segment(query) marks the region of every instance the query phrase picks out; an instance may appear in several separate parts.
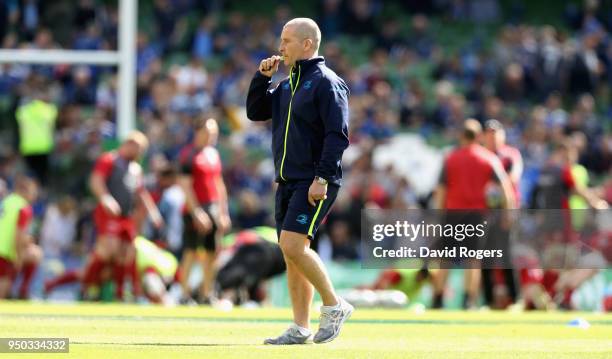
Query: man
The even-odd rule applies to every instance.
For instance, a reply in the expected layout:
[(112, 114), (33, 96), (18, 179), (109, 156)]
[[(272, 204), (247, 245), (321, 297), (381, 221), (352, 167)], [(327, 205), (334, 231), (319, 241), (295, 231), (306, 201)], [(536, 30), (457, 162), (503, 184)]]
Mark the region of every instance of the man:
[[(574, 144), (567, 140), (557, 146), (549, 161), (543, 166), (541, 170), (530, 200), (531, 207), (535, 209), (559, 209), (568, 210), (570, 206), (569, 200), (571, 195), (576, 195), (584, 200), (587, 205), (596, 209), (605, 209), (608, 207), (607, 203), (586, 186), (577, 184), (572, 172), (572, 167), (577, 161), (578, 154)], [(563, 229), (569, 229), (570, 223), (564, 223), (568, 227)]]
[[(547, 258), (553, 258), (550, 254), (555, 251), (555, 244), (564, 243), (564, 250), (568, 252), (583, 244), (576, 237), (572, 224), (572, 211), (570, 211), (570, 195), (575, 195), (583, 199), (588, 206), (595, 209), (607, 209), (608, 205), (606, 201), (598, 197), (591, 189), (578, 183), (572, 172), (572, 167), (577, 161), (577, 149), (571, 141), (566, 140), (558, 145), (547, 163), (542, 167), (530, 200), (531, 208), (551, 211), (538, 211), (547, 215), (539, 228), (543, 234), (538, 244), (538, 265), (546, 270), (535, 268), (524, 268), (520, 270), (520, 279), (524, 294), (526, 309), (545, 309), (552, 306), (552, 300), (556, 297), (558, 304), (565, 308), (569, 308), (573, 288), (565, 285), (565, 280), (559, 281), (560, 277), (567, 278), (579, 278), (588, 279), (594, 272), (587, 269), (576, 268), (565, 272), (553, 268), (562, 268), (567, 263), (542, 263)], [(582, 282), (576, 279), (576, 283)]]
[(136, 258), (136, 266), (139, 279), (142, 283), (145, 295), (151, 303), (170, 305), (174, 303), (168, 294), (167, 287), (176, 281), (180, 280), (181, 275), (178, 266), (178, 262), (175, 256), (171, 253), (159, 247), (152, 242), (141, 236), (135, 238)]
[(422, 288), (432, 277), (432, 273), (427, 268), (397, 268), (391, 267), (381, 272), (373, 284), (359, 286), (354, 289), (347, 292), (346, 299), (353, 304), (357, 306), (372, 307), (403, 307), (407, 304), (412, 304), (418, 301)]
[(39, 246), (34, 243), (29, 233), (29, 227), (33, 214), (31, 205), (37, 197), (37, 185), (31, 178), (21, 177), (16, 180), (15, 191), (0, 202), (0, 299), (9, 298), (13, 282), (18, 273), (22, 272), (22, 282), (18, 294), (20, 298), (24, 299), (28, 297), (29, 286), (38, 264), (42, 258), (42, 251)]
[(516, 148), (507, 144), (506, 143), (506, 133), (504, 127), (498, 120), (490, 119), (484, 123), (485, 130), (484, 141), (484, 146), (490, 151), (497, 155), (503, 166), (507, 174), (512, 185), (515, 201), (514, 209), (520, 207), (519, 187), (521, 178), (523, 171), (523, 161), (520, 151)]
[(95, 283), (100, 272), (106, 263), (113, 262), (114, 266), (114, 276), (116, 287), (116, 295), (119, 299), (123, 299), (123, 284), (126, 272), (131, 276), (134, 295), (140, 294), (140, 286), (136, 276), (136, 268), (132, 265), (135, 253), (133, 245), (133, 241), (137, 234), (132, 216), (137, 205), (143, 205), (156, 227), (161, 227), (163, 223), (161, 216), (148, 191), (144, 190), (142, 168), (137, 161), (144, 153), (148, 146), (148, 140), (143, 133), (136, 131), (129, 135), (121, 145), (118, 150), (105, 153), (97, 161), (90, 179), (90, 187), (99, 204), (94, 211), (94, 218), (97, 235), (94, 251), (86, 268), (83, 280), (83, 293), (87, 298), (89, 286)]
[[(136, 253), (135, 258), (135, 266), (137, 270), (138, 281), (142, 284), (144, 294), (150, 302), (158, 304), (173, 304), (166, 289), (169, 285), (180, 279), (180, 273), (178, 270), (178, 263), (173, 254), (159, 247), (154, 243), (142, 236), (135, 237), (134, 244)], [(73, 283), (83, 279), (83, 271), (76, 268), (46, 282), (44, 288), (45, 295), (49, 295), (54, 289), (60, 286)], [(105, 281), (112, 278), (99, 274), (96, 285), (101, 287)]]
[(232, 291), (236, 294), (235, 299), (236, 305), (248, 300), (260, 303), (265, 297), (261, 284), (266, 280), (285, 272), (286, 267), (282, 252), (277, 242), (277, 236), (275, 228), (264, 226), (259, 226), (232, 234), (226, 235), (223, 240), (224, 247), (229, 247), (223, 252), (229, 259), (220, 267), (217, 277), (217, 284), (222, 292)]
[[(491, 181), (498, 182), (502, 190), (502, 207), (507, 208), (512, 208), (514, 201), (511, 184), (498, 158), (491, 152), (479, 144), (479, 138), (482, 132), (482, 128), (479, 122), (473, 119), (469, 119), (464, 122), (463, 130), (460, 139), (460, 146), (449, 154), (444, 162), (439, 184), (436, 192), (437, 208), (451, 210), (446, 215), (448, 221), (452, 224), (476, 225), (483, 221), (481, 210), (487, 209), (486, 188)], [(465, 270), (465, 283), (464, 308), (475, 306), (479, 295), (480, 281), (480, 263), (468, 263), (469, 268)], [(441, 308), (443, 303), (443, 293), (449, 269), (439, 269), (434, 279), (434, 308)], [(453, 238), (444, 238), (444, 245), (456, 244)]]
[[(215, 147), (218, 136), (218, 126), (215, 119), (198, 119), (195, 124), (195, 131), (192, 143), (183, 149), (180, 155), (180, 161), (182, 169), (179, 183), (185, 194), (186, 211), (184, 215), (183, 250), (181, 269), (185, 274), (182, 279), (183, 295), (182, 302), (192, 302), (188, 285), (189, 274), (196, 259), (201, 265), (204, 273), (203, 281), (199, 290), (199, 302), (203, 304), (210, 304), (214, 287), (215, 271), (215, 263), (218, 253), (217, 243), (221, 235), (229, 230), (231, 225), (228, 208), (228, 200), (226, 187), (223, 180), (221, 159)], [(205, 249), (203, 255), (199, 257), (197, 251), (201, 248)]]
[(151, 225), (147, 224), (147, 232), (152, 240), (157, 244), (168, 249), (179, 258), (182, 248), (183, 220), (182, 216), (185, 203), (185, 195), (182, 189), (178, 183), (178, 170), (171, 165), (165, 164), (157, 173), (157, 179), (155, 188), (151, 190), (152, 195), (155, 200), (165, 224), (162, 230), (157, 230)]
[[(514, 208), (520, 208), (520, 194), (519, 187), (523, 169), (523, 163), (520, 151), (516, 148), (506, 144), (506, 134), (503, 126), (497, 119), (490, 119), (485, 122), (484, 127), (485, 128), (483, 145), (490, 151), (497, 155), (503, 166), (510, 180), (515, 198)], [(484, 295), (487, 305), (500, 309), (504, 308), (517, 300), (517, 290), (514, 278), (514, 272), (510, 263), (506, 263), (503, 268), (490, 269), (486, 268), (482, 268), (482, 276)], [(500, 244), (509, 243), (510, 233), (508, 226), (502, 225), (501, 221), (492, 220), (489, 231), (491, 242)], [(493, 289), (500, 284), (500, 278), (507, 290), (507, 298), (502, 298), (494, 293), (504, 293)], [(507, 245), (504, 249), (509, 254)], [(497, 218), (500, 216), (494, 216), (491, 218)]]
[(19, 150), (25, 161), (29, 169), (44, 189), (48, 176), (49, 158), (54, 146), (54, 136), (56, 120), (58, 116), (58, 111), (57, 106), (50, 101), (48, 91), (45, 87), (44, 80), (35, 75), (32, 79), (32, 99), (18, 108), (15, 114), (17, 120), (19, 131)]
[[(343, 152), (348, 146), (348, 101), (349, 91), (344, 81), (325, 65), (324, 59), (318, 55), (321, 37), (319, 28), (313, 20), (306, 18), (296, 18), (288, 22), (282, 30), (279, 50), (282, 56), (275, 56), (262, 60), (250, 86), (247, 101), (247, 116), (254, 121), (264, 121), (272, 118), (273, 136), (273, 152), (277, 183), (275, 219), (280, 246), (287, 265), (288, 286), (292, 302), (294, 324), (279, 337), (266, 340), (265, 344), (304, 344), (311, 335), (309, 320), (314, 286), (321, 296), (323, 303), (319, 329), (312, 340), (316, 343), (326, 343), (337, 337), (344, 322), (353, 313), (353, 307), (337, 295), (321, 260), (310, 247), (310, 241), (315, 235), (322, 220), (330, 210), (340, 187), (342, 176), (341, 160)], [(289, 76), (276, 87), (270, 90), (271, 78), (277, 71), (282, 59), (290, 67)]]

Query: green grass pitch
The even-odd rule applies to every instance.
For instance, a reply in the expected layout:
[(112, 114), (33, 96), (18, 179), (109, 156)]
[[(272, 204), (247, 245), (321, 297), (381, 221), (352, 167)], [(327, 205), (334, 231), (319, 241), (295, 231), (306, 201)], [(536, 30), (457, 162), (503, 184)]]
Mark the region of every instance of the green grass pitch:
[[(226, 312), (202, 307), (187, 307), (165, 308), (153, 306), (106, 304), (55, 304), (12, 302), (0, 302), (0, 337), (68, 337), (70, 341), (70, 354), (0, 354), (0, 358), (185, 358), (310, 358), (556, 358), (612, 358), (612, 314), (574, 313), (452, 312), (428, 311), (419, 315), (409, 310), (372, 310), (358, 309), (347, 323), (340, 337), (327, 345), (277, 346), (261, 346), (263, 338), (281, 333), (289, 324), (290, 309), (234, 309)], [(567, 322), (578, 317), (586, 319), (592, 325), (587, 330), (569, 326)], [(313, 329), (318, 325), (313, 312)]]

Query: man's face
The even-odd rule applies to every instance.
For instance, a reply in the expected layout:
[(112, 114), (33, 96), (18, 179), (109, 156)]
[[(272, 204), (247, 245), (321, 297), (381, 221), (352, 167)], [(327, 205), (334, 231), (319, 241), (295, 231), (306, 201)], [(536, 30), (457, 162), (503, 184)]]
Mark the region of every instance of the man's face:
[(566, 165), (572, 165), (576, 163), (578, 158), (578, 155), (575, 149), (571, 148), (563, 148), (559, 151), (562, 163)]
[(496, 151), (500, 148), (504, 146), (505, 142), (505, 131), (502, 129), (492, 129), (490, 128), (484, 131), (484, 146), (492, 151)]
[(144, 148), (139, 144), (135, 141), (134, 141), (129, 140), (124, 143), (124, 149), (123, 154), (126, 158), (126, 159), (134, 161), (139, 159), (143, 153), (144, 152)]
[(29, 180), (26, 186), (26, 200), (30, 203), (34, 203), (36, 200), (38, 196), (38, 187), (35, 181)]
[(210, 135), (206, 126), (202, 126), (202, 127), (196, 130), (194, 134), (194, 143), (196, 147), (203, 147), (209, 145)]
[(209, 120), (209, 122), (208, 120), (205, 127), (206, 127), (208, 135), (207, 141), (207, 145), (213, 146), (216, 145), (218, 138), (219, 129), (217, 124), (215, 121)]
[(284, 62), (286, 66), (291, 66), (295, 65), (296, 61), (302, 59), (304, 55), (304, 40), (298, 37), (293, 26), (285, 26), (282, 31), (281, 36), (281, 40), (279, 48), (279, 51), (284, 58)]
[(171, 187), (175, 182), (175, 178), (171, 176), (164, 176), (160, 174), (158, 174), (158, 183), (161, 188), (164, 189)]
[(484, 146), (488, 149), (494, 151), (497, 149), (496, 137), (496, 131), (491, 129), (487, 129), (484, 134)]

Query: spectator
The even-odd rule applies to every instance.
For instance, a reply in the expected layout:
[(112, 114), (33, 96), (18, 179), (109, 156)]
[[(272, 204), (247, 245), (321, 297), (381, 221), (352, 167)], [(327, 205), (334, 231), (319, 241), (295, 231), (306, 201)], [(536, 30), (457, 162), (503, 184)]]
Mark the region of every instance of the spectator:
[(50, 102), (47, 89), (42, 78), (33, 78), (33, 87), (31, 91), (32, 98), (19, 107), (15, 115), (19, 128), (19, 149), (27, 164), (37, 180), (44, 186), (48, 181), (49, 158), (54, 146), (54, 137), (55, 127), (58, 111), (56, 105)]
[(46, 257), (60, 258), (70, 250), (76, 238), (77, 212), (77, 204), (73, 198), (66, 196), (55, 203), (48, 206), (45, 215), (42, 225), (40, 239), (40, 243)]

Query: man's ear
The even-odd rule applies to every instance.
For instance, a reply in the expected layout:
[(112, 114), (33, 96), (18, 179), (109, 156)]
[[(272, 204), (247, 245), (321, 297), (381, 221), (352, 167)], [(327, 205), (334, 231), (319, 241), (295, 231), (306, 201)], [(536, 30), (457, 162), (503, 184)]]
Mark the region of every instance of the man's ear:
[(313, 46), (313, 40), (311, 39), (305, 39), (303, 43), (303, 49), (306, 50), (311, 49)]

